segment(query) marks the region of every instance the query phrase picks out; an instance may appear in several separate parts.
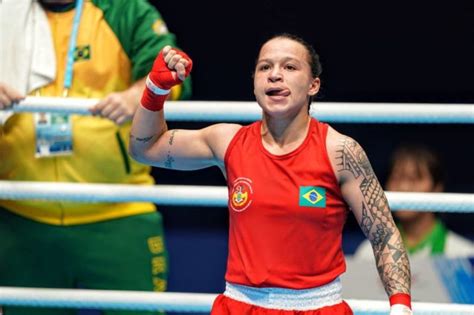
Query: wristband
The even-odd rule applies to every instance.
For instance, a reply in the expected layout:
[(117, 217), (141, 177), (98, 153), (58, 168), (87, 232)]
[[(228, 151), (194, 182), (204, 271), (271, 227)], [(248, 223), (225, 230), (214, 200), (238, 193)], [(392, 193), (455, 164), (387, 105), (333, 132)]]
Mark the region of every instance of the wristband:
[(151, 111), (159, 111), (163, 109), (164, 103), (168, 96), (170, 90), (163, 89), (159, 87), (152, 82), (148, 76), (146, 82), (146, 86), (143, 92), (141, 100), (141, 106)]
[(400, 304), (395, 304), (391, 306), (390, 311), (390, 315), (413, 315), (413, 313), (411, 309), (408, 306)]
[(403, 293), (396, 293), (398, 294), (394, 294), (389, 298), (390, 304), (390, 306), (392, 306), (396, 304), (399, 304), (407, 306), (410, 310), (411, 308), (411, 297), (409, 294)]
[(154, 83), (153, 82), (150, 78), (151, 77), (147, 76), (146, 83), (146, 87), (152, 91), (150, 92), (152, 92), (157, 95), (168, 95), (170, 91), (170, 89), (164, 89)]

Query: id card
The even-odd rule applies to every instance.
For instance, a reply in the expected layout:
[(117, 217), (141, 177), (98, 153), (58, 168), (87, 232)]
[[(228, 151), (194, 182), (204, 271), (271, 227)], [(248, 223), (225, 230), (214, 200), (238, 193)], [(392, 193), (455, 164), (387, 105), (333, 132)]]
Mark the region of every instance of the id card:
[(39, 158), (56, 156), (71, 155), (73, 150), (72, 143), (72, 124), (70, 115), (65, 114), (47, 113), (35, 113), (34, 117), (36, 130), (36, 148), (35, 157)]

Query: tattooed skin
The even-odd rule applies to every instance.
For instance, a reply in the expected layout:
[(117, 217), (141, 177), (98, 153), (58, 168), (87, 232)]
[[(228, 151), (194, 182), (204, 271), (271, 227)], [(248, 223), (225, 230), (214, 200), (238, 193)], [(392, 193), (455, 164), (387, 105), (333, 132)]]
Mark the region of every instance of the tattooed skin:
[(153, 139), (156, 135), (154, 135), (146, 137), (141, 138), (137, 137), (133, 136), (135, 135), (130, 134), (130, 140), (133, 140), (139, 142), (146, 143)]
[(393, 220), (384, 192), (373, 171), (369, 161), (364, 151), (357, 142), (350, 138), (346, 137), (341, 141), (337, 151), (337, 172), (349, 171), (359, 183), (359, 187), (363, 197), (361, 208), (362, 209), (361, 228), (364, 233), (371, 242), (373, 246), (377, 269), (384, 284), (386, 292), (389, 296), (395, 293), (410, 293), (410, 271), (408, 257), (402, 241)]
[(172, 130), (171, 133), (170, 138), (168, 142), (170, 146), (172, 146), (174, 139), (175, 133), (179, 130)]
[(168, 151), (165, 163), (164, 164), (166, 168), (172, 169), (173, 167), (173, 162), (175, 161), (173, 157), (171, 155), (170, 151)]
[(175, 160), (171, 154), (171, 146), (173, 145), (175, 134), (178, 130), (172, 130), (169, 138), (168, 143), (170, 147), (167, 153), (167, 155), (166, 160), (164, 164), (166, 168), (172, 169), (173, 168), (173, 164)]

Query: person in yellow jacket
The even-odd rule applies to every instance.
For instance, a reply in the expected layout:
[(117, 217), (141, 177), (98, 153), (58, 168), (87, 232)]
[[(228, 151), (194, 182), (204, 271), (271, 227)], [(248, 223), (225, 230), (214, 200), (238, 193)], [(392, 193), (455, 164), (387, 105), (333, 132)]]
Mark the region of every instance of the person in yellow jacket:
[[(145, 83), (145, 78), (158, 52), (166, 45), (176, 46), (175, 36), (167, 30), (166, 25), (157, 10), (144, 0), (42, 0), (41, 4), (44, 8), (52, 35), (56, 59), (56, 78), (49, 84), (28, 93), (37, 96), (61, 96), (102, 99), (91, 110), (93, 115), (85, 116), (44, 113), (16, 113), (0, 124), (0, 180), (151, 185), (155, 183), (150, 173), (150, 167), (134, 162), (127, 153), (130, 124)], [(167, 256), (163, 234), (162, 219), (154, 204), (144, 202), (98, 203), (52, 202), (32, 200), (0, 200), (0, 286), (111, 289), (162, 291), (166, 289), (167, 269)], [(23, 93), (13, 88), (9, 82), (0, 82), (0, 109), (4, 109), (24, 97)], [(9, 315), (30, 314), (76, 314), (72, 310), (5, 307), (4, 312)], [(171, 91), (171, 99), (189, 98), (191, 91), (190, 79)], [(109, 311), (104, 314), (136, 314), (132, 312)]]

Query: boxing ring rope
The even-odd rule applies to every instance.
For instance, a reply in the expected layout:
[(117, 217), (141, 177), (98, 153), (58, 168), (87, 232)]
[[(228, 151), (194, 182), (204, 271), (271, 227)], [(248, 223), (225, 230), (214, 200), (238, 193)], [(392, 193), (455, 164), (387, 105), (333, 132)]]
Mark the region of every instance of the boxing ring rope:
[[(66, 200), (80, 202), (112, 202), (147, 201), (163, 205), (182, 206), (199, 206), (226, 207), (228, 195), (227, 187), (209, 186), (178, 186), (166, 185), (144, 186), (130, 185), (0, 181), (0, 199), (15, 199)], [(92, 290), (0, 287), (0, 306), (19, 306), (106, 309), (123, 310), (205, 312), (209, 312), (217, 294)], [(334, 103), (318, 102), (311, 110), (311, 115), (322, 121), (341, 123), (461, 123), (470, 124), (474, 123), (474, 104), (442, 104)], [(256, 102), (228, 102), (170, 101), (165, 108), (166, 118), (171, 121), (226, 121), (241, 122), (261, 119), (261, 111)], [(421, 211), (460, 212), (474, 212), (474, 194), (442, 193), (417, 193), (385, 192), (392, 210), (407, 209)], [(29, 97), (12, 108), (11, 112), (52, 112), (70, 114), (90, 115), (89, 108), (98, 102), (98, 99), (60, 98)], [(413, 308), (415, 315), (474, 315), (474, 305), (413, 302)], [(360, 300), (349, 299), (347, 300), (356, 315), (372, 315), (387, 314), (389, 310), (388, 301)]]
[[(474, 104), (428, 104), (406, 103), (352, 103), (330, 102), (317, 102), (311, 109), (311, 115), (322, 121), (340, 123), (463, 123), (470, 124), (474, 123)], [(200, 121), (217, 122), (231, 121), (235, 122), (244, 121), (253, 121), (261, 118), (261, 110), (256, 102), (188, 101), (169, 101), (165, 107), (166, 119), (172, 121)], [(99, 101), (98, 99), (70, 98), (44, 97), (29, 97), (12, 107), (13, 112), (49, 112), (75, 114), (90, 115), (88, 109)]]
[[(0, 181), (0, 199), (20, 200), (20, 199), (63, 200), (82, 202), (121, 202), (144, 201), (165, 205), (178, 206), (202, 206), (227, 207), (228, 194), (227, 187), (212, 186), (170, 185), (141, 186), (135, 185), (66, 183), (9, 181)], [(408, 209), (421, 211), (456, 212), (474, 212), (474, 194), (448, 193), (422, 193), (400, 192), (385, 192), (392, 210)]]
[[(204, 312), (210, 312), (216, 294), (157, 292), (127, 291), (99, 290), (64, 289), (22, 288), (0, 287), (0, 305), (17, 306), (42, 307), (73, 308), (106, 309), (114, 310), (165, 311)], [(445, 315), (449, 314), (464, 315), (474, 315), (474, 305), (414, 302), (412, 306), (415, 315)], [(346, 299), (355, 314), (369, 315), (374, 314), (388, 314), (389, 310), (388, 301), (362, 300)]]

